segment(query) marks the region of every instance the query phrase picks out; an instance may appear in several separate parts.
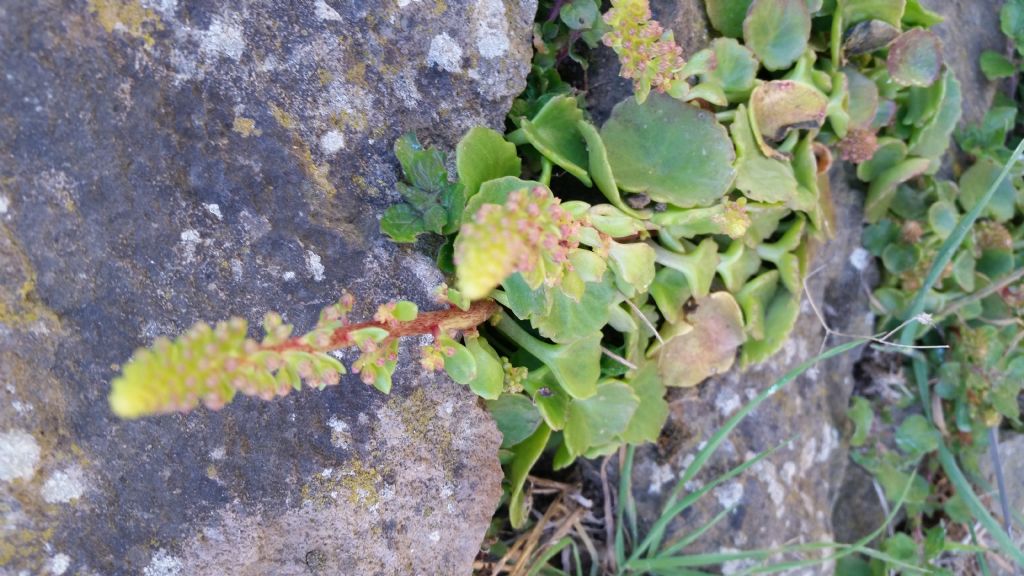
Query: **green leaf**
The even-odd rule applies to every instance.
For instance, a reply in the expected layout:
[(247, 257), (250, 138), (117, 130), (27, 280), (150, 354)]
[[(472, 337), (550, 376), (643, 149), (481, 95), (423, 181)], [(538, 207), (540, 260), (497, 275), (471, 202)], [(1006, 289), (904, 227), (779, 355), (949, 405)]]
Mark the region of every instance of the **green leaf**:
[(732, 38), (740, 38), (743, 34), (743, 21), (753, 0), (706, 0), (705, 4), (708, 16), (714, 28), (724, 36)]
[(545, 425), (540, 425), (531, 436), (511, 449), (513, 456), (512, 462), (509, 466), (507, 476), (510, 486), (509, 509), (509, 517), (511, 526), (517, 529), (522, 527), (526, 524), (529, 514), (529, 508), (526, 504), (524, 496), (524, 485), (530, 471), (542, 454), (552, 431)]
[(989, 80), (994, 80), (1011, 77), (1017, 72), (1015, 65), (1003, 55), (990, 50), (987, 50), (982, 53), (979, 63), (982, 71)]
[(409, 322), (415, 320), (418, 314), (418, 306), (413, 302), (401, 300), (395, 303), (393, 314), (396, 319), (402, 322)]
[(390, 206), (385, 212), (380, 222), (381, 231), (397, 243), (414, 243), (420, 234), (433, 231), (424, 221), (423, 216), (408, 204), (403, 203)]
[(879, 174), (877, 178), (871, 182), (865, 202), (865, 220), (872, 223), (876, 222), (888, 212), (899, 185), (924, 173), (929, 167), (931, 163), (927, 158), (910, 158)]
[(598, 130), (588, 122), (582, 120), (577, 123), (577, 127), (586, 142), (589, 156), (589, 171), (592, 178), (597, 187), (612, 204), (623, 212), (633, 217), (642, 219), (650, 217), (650, 211), (639, 212), (633, 209), (622, 200), (609, 162), (606, 148)]
[(506, 315), (502, 315), (497, 327), (501, 332), (548, 367), (561, 387), (574, 398), (585, 398), (594, 394), (600, 374), (601, 344), (602, 333), (598, 332), (583, 336), (567, 344), (548, 344), (533, 337)]
[(600, 16), (599, 5), (593, 0), (573, 0), (569, 4), (563, 5), (560, 10), (559, 15), (562, 22), (572, 30), (582, 30), (591, 28)]
[(915, 565), (918, 563), (918, 547), (916, 542), (908, 535), (901, 532), (890, 537), (883, 543), (883, 549), (886, 554), (908, 564)]
[(737, 109), (735, 118), (730, 128), (737, 155), (735, 187), (752, 200), (767, 202), (788, 203), (798, 195), (797, 183), (792, 164), (764, 156), (757, 144), (753, 133), (745, 106), (741, 104)]
[(916, 414), (908, 417), (901, 423), (896, 433), (895, 440), (898, 447), (909, 456), (914, 457), (936, 450), (941, 442), (941, 435), (923, 416)]
[(462, 217), (464, 222), (472, 219), (484, 204), (492, 204), (501, 205), (506, 203), (511, 193), (522, 190), (531, 190), (536, 187), (543, 186), (540, 182), (529, 180), (523, 180), (517, 177), (506, 176), (486, 181), (479, 187), (479, 192), (471, 197), (466, 204)]
[(849, 95), (849, 102), (848, 106), (850, 127), (855, 128), (869, 129), (877, 114), (879, 106), (879, 92), (876, 83), (853, 68), (847, 68), (842, 71), (847, 80)]
[(740, 356), (741, 364), (744, 368), (764, 361), (771, 357), (781, 349), (793, 328), (799, 315), (800, 308), (799, 299), (785, 290), (778, 290), (767, 309), (765, 324), (765, 337), (760, 340), (749, 340), (743, 345)]
[(761, 259), (756, 250), (750, 249), (742, 239), (737, 239), (732, 242), (726, 252), (722, 253), (716, 271), (723, 281), (727, 290), (735, 294), (741, 290), (748, 279), (757, 273), (761, 267)]
[(649, 362), (643, 365), (627, 382), (633, 390), (635, 396), (639, 399), (639, 403), (626, 429), (621, 434), (621, 441), (631, 444), (639, 444), (647, 442), (657, 442), (663, 427), (668, 417), (669, 407), (665, 399), (665, 387), (662, 382), (655, 363)]
[[(464, 385), (468, 384), (476, 378), (477, 374), (477, 366), (474, 356), (461, 344), (446, 336), (441, 336), (439, 340), (440, 345), (446, 350), (444, 365), (445, 370), (454, 381)], [(450, 355), (447, 351), (451, 351)]]
[(866, 20), (881, 20), (895, 27), (900, 27), (906, 5), (906, 0), (839, 0), (843, 24), (848, 27)]
[(650, 292), (662, 316), (670, 323), (677, 322), (683, 306), (691, 295), (685, 275), (680, 271), (667, 267), (662, 267), (656, 274), (655, 279), (650, 288)]
[(726, 292), (716, 292), (706, 298), (698, 300), (696, 310), (686, 316), (685, 322), (670, 326), (663, 336), (665, 344), (657, 349), (659, 371), (665, 386), (682, 387), (695, 386), (709, 377), (726, 372), (733, 364), (737, 350), (746, 339), (744, 330), (742, 313), (733, 296)]
[(1002, 32), (1013, 41), (1019, 52), (1023, 53), (1022, 48), (1024, 45), (1024, 0), (1006, 0), (1001, 10), (1000, 16), (1001, 28)]
[(577, 127), (577, 123), (583, 119), (583, 113), (577, 106), (576, 99), (569, 96), (558, 96), (548, 101), (532, 120), (523, 119), (521, 129), (528, 142), (544, 156), (577, 178), (589, 188), (592, 184), (588, 171), (588, 155), (585, 143)]
[(517, 155), (515, 145), (505, 141), (500, 133), (485, 127), (474, 127), (461, 138), (456, 149), (456, 165), (459, 178), (464, 187), (466, 199), (472, 198), (479, 190), (481, 184), (492, 179), (508, 176), (517, 177), (521, 171), (521, 161)]
[(523, 382), (523, 387), (533, 398), (535, 404), (548, 427), (554, 430), (561, 430), (565, 427), (566, 415), (570, 398), (561, 388), (549, 369), (542, 367), (530, 371), (528, 376)]
[(937, 201), (928, 208), (928, 220), (931, 231), (940, 239), (945, 239), (951, 234), (960, 216), (956, 206), (947, 201)]
[(927, 28), (943, 22), (944, 18), (939, 14), (927, 9), (921, 5), (920, 0), (907, 0), (905, 9), (902, 20), (903, 24), (907, 27), (919, 26)]
[(400, 163), (407, 181), (415, 188), (428, 192), (438, 192), (449, 184), (444, 152), (431, 148), (423, 148), (414, 134), (408, 133), (400, 137), (395, 143), (394, 152)]
[(900, 243), (894, 243), (887, 246), (882, 254), (882, 260), (887, 270), (893, 274), (899, 274), (911, 270), (917, 264), (921, 257), (921, 252), (919, 246)]
[(530, 322), (544, 337), (559, 343), (568, 343), (600, 330), (608, 322), (609, 308), (613, 300), (615, 293), (610, 276), (605, 276), (600, 282), (586, 282), (584, 293), (577, 303), (556, 288), (547, 288), (542, 286), (540, 290), (550, 290), (551, 305), (547, 313), (531, 315)]
[(850, 445), (854, 447), (862, 446), (866, 441), (870, 432), (874, 418), (874, 414), (870, 402), (862, 396), (856, 396), (853, 400), (853, 404), (848, 413), (850, 420), (855, 424), (855, 430), (850, 440)]
[[(751, 51), (732, 38), (717, 38), (710, 43), (717, 63), (715, 68), (701, 76), (701, 82), (710, 83), (720, 87), (726, 95), (729, 101), (734, 103), (745, 100), (754, 87), (759, 63)], [(741, 25), (737, 26), (741, 33)], [(709, 10), (712, 3), (708, 2)]]
[(488, 400), (495, 400), (501, 395), (504, 385), (504, 369), (500, 357), (486, 340), (477, 336), (464, 338), (466, 348), (473, 356), (477, 370), (476, 376), (468, 382), (469, 388), (477, 395)]
[(904, 86), (917, 86), (924, 87), (932, 85), (938, 78), (942, 68), (942, 47), (938, 36), (933, 32), (920, 28), (914, 28), (902, 34), (890, 45), (887, 60), (887, 67), (891, 78), (897, 83)]
[(874, 181), (884, 172), (905, 160), (907, 156), (907, 146), (903, 141), (893, 138), (884, 137), (878, 139), (878, 147), (871, 159), (857, 166), (857, 175), (860, 180), (866, 182)]
[(653, 94), (644, 104), (637, 104), (634, 98), (627, 98), (613, 109), (611, 116), (601, 129), (601, 134), (616, 181), (623, 190), (648, 194), (654, 201), (670, 203), (682, 207), (707, 206), (719, 199), (728, 191), (735, 173), (732, 166), (736, 154), (725, 130), (710, 113), (659, 94)]
[(575, 399), (569, 403), (564, 434), (565, 443), (572, 455), (583, 455), (589, 448), (604, 445), (610, 442), (618, 435), (625, 431), (640, 401), (629, 386), (616, 380), (599, 384), (595, 394), (585, 399)]
[(646, 293), (655, 276), (655, 252), (650, 246), (644, 243), (621, 243), (610, 241), (608, 264), (614, 273), (617, 287), (627, 298), (631, 298), (638, 293)]
[(924, 127), (912, 134), (909, 143), (909, 154), (930, 158), (937, 158), (945, 152), (949, 145), (949, 139), (961, 116), (961, 91), (960, 84), (951, 70), (946, 70), (941, 80), (943, 91), (943, 96), (939, 110)]
[[(983, 157), (961, 175), (959, 183), (961, 194), (959, 198), (959, 203), (965, 210), (969, 210), (975, 206), (999, 177), (1002, 166), (990, 158)], [(1016, 190), (1010, 180), (1004, 180), (996, 190), (994, 195), (983, 211), (983, 215), (987, 215), (1000, 222), (1010, 221), (1015, 215)]]
[(766, 321), (766, 311), (776, 292), (780, 274), (778, 270), (769, 270), (746, 283), (736, 296), (737, 301), (743, 312), (746, 333), (754, 340), (761, 340), (765, 339)]
[(810, 36), (811, 20), (806, 0), (754, 0), (750, 6), (743, 23), (743, 35), (745, 44), (757, 55), (766, 69), (770, 71), (778, 71), (789, 67), (804, 53)]
[(529, 398), (521, 394), (504, 394), (495, 400), (491, 400), (486, 402), (490, 414), (503, 436), (501, 447), (508, 448), (516, 446), (535, 433), (541, 423), (542, 418), (537, 409)]
[(652, 245), (657, 263), (678, 270), (686, 276), (689, 288), (694, 298), (703, 298), (708, 295), (716, 273), (719, 260), (717, 243), (711, 238), (705, 238), (697, 247), (686, 254), (675, 253), (656, 245)]

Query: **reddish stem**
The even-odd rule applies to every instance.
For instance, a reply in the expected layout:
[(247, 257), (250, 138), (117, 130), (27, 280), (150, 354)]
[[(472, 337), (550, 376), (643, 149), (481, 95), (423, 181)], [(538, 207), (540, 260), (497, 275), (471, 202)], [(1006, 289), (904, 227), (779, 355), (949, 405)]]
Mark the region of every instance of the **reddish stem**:
[(366, 328), (379, 328), (389, 332), (389, 339), (428, 334), (435, 335), (449, 331), (468, 330), (481, 324), (499, 311), (498, 305), (492, 299), (475, 302), (465, 311), (452, 305), (447, 309), (420, 313), (414, 320), (407, 322), (398, 322), (393, 325), (376, 321), (369, 321), (341, 326), (333, 333), (327, 346), (321, 348), (310, 345), (302, 341), (302, 336), (293, 337), (281, 343), (263, 348), (264, 351), (282, 352), (288, 350), (296, 350), (312, 353), (329, 351), (352, 346), (350, 335), (355, 331)]

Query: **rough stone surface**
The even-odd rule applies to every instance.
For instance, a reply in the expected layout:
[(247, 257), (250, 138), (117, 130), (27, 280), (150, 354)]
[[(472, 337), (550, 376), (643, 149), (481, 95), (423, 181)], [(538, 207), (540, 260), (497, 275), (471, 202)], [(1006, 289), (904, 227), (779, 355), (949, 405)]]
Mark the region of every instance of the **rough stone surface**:
[[(745, 473), (719, 487), (672, 523), (672, 533), (682, 535), (697, 528), (727, 507), (737, 506), (726, 518), (697, 542), (695, 550), (772, 548), (787, 544), (832, 540), (831, 506), (848, 460), (843, 440), (847, 434), (845, 412), (853, 385), (852, 370), (858, 351), (826, 361), (798, 378), (747, 417), (712, 457), (704, 472), (688, 488), (695, 489), (760, 452), (793, 438), (795, 439)], [(708, 380), (696, 388), (670, 390), (670, 416), (659, 445), (638, 451), (635, 476), (636, 496), (643, 518), (652, 521), (699, 448), (737, 409), (802, 361), (819, 354), (825, 334), (805, 295), (800, 319), (784, 349), (767, 363)], [(831, 197), (835, 215), (835, 238), (816, 247), (812, 267), (822, 267), (808, 282), (810, 295), (819, 306), (831, 328), (849, 334), (868, 334), (874, 321), (868, 311), (866, 288), (873, 270), (860, 268), (854, 252), (860, 244), (863, 194), (846, 184), (854, 177), (846, 165), (833, 166), (831, 177)], [(807, 573), (831, 573), (826, 565)], [(842, 343), (833, 336), (828, 345)]]
[(341, 386), (322, 392), (304, 392), (271, 404), (242, 398), (224, 410), (127, 422), (114, 420), (106, 404), (107, 384), (134, 349), (161, 335), (175, 335), (199, 319), (217, 320), (236, 313), (255, 321), (273, 307), (302, 330), (346, 287), (357, 296), (361, 315), (390, 298), (411, 298), (429, 307), (429, 292), (440, 280), (429, 259), (391, 245), (377, 232), (377, 218), (396, 195), (392, 142), (410, 129), (431, 143), (450, 148), (465, 129), (481, 123), (499, 127), (512, 98), (524, 85), (530, 57), (530, 24), (537, 4), (529, 0), (419, 0), (410, 2), (130, 0), (17, 0), (0, 3), (0, 376), (0, 574), (397, 574), (467, 574), (500, 494), (499, 433), (469, 392), (447, 380), (418, 372), (406, 349), (393, 395), (385, 397), (348, 376)]
[(988, 81), (982, 72), (978, 63), (982, 52), (989, 50), (1008, 54), (1011, 47), (1009, 41), (1000, 31), (1000, 10), (1004, 0), (926, 0), (923, 4), (944, 17), (945, 21), (934, 28), (943, 42), (943, 54), (946, 64), (952, 68), (961, 84), (963, 96), (963, 110), (962, 123), (974, 123), (980, 121), (990, 106), (998, 85)]
[[(657, 20), (667, 29), (672, 30), (676, 41), (682, 49), (684, 58), (708, 46), (712, 37), (712, 32), (705, 13), (703, 0), (651, 0), (650, 4), (653, 18)], [(589, 87), (587, 100), (592, 117), (599, 125), (607, 119), (616, 103), (633, 94), (632, 82), (619, 76), (620, 68), (618, 58), (612, 49), (600, 44), (592, 53), (588, 75)]]
[[(1016, 434), (1012, 432), (1005, 432), (999, 443), (999, 451), (1008, 502), (1011, 511), (1019, 517), (1024, 514), (1024, 435)], [(982, 474), (993, 490), (989, 499), (990, 509), (997, 519), (1002, 520), (1001, 506), (996, 492), (997, 482), (991, 458), (982, 458), (979, 463)], [(998, 576), (1017, 576), (1012, 568), (990, 558), (990, 565), (994, 574)], [(1024, 546), (1024, 532), (1021, 531), (1019, 522), (1015, 519), (1014, 529), (1012, 535), (1018, 547)]]

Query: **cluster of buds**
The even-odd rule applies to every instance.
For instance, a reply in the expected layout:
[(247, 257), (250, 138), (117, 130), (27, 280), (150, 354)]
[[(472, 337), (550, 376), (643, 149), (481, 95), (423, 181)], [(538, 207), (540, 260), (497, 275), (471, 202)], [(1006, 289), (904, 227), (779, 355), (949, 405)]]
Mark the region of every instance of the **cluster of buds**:
[(746, 198), (741, 198), (736, 201), (731, 201), (727, 199), (722, 203), (723, 212), (712, 216), (712, 221), (722, 229), (730, 238), (737, 239), (745, 236), (752, 223), (751, 219), (746, 207), (747, 202)]
[(904, 242), (911, 244), (917, 244), (923, 236), (925, 232), (924, 228), (920, 222), (915, 220), (905, 220), (901, 227), (901, 236)]
[(571, 271), (570, 254), (578, 248), (581, 224), (560, 205), (560, 201), (546, 187), (538, 186), (530, 190), (512, 191), (504, 204), (484, 204), (470, 220), (463, 225), (455, 245), (454, 260), (457, 266), (458, 287), (461, 294), (474, 301), (486, 296), (510, 275), (519, 272), (534, 290), (542, 284), (550, 286), (558, 285), (567, 272)]
[(397, 365), (398, 353), (398, 339), (385, 337), (380, 340), (369, 338), (357, 344), (361, 354), (352, 364), (352, 371), (360, 376), (361, 381), (368, 385), (372, 385), (385, 392), (390, 391), (393, 374)]
[(612, 48), (618, 55), (621, 63), (621, 76), (633, 80), (636, 93), (643, 94), (652, 88), (660, 92), (667, 92), (675, 82), (680, 81), (679, 72), (685, 64), (680, 46), (675, 43), (671, 31), (666, 32), (658, 22), (651, 19), (651, 12), (647, 0), (612, 0), (612, 7), (603, 18), (612, 29), (602, 37), (603, 44)]
[(977, 247), (981, 250), (989, 250), (1012, 251), (1013, 247), (1013, 239), (1011, 234), (1006, 227), (998, 222), (990, 220), (976, 222), (975, 229), (975, 239)]
[(439, 371), (445, 368), (445, 358), (453, 356), (456, 351), (454, 347), (450, 345), (446, 346), (439, 338), (435, 338), (432, 344), (421, 348), (421, 352), (420, 363), (423, 368), (430, 371)]
[(504, 391), (511, 394), (516, 394), (523, 391), (523, 383), (528, 374), (528, 368), (514, 366), (507, 357), (503, 356), (500, 357), (504, 374)]

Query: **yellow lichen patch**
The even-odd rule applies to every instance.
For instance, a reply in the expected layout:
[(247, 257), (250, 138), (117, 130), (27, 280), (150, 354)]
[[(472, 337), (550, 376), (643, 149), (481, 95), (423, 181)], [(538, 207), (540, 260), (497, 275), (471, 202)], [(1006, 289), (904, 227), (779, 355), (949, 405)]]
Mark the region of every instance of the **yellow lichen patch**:
[(404, 436), (411, 438), (420, 438), (429, 443), (436, 450), (437, 456), (436, 461), (444, 472), (447, 478), (451, 479), (455, 465), (456, 457), (454, 449), (454, 441), (451, 430), (445, 426), (438, 424), (439, 418), (436, 404), (428, 398), (422, 388), (417, 388), (407, 399), (401, 399), (395, 396), (391, 403), (392, 407), (397, 411), (404, 428)]
[(271, 112), (275, 119), (281, 127), (287, 130), (293, 130), (296, 126), (296, 121), (290, 114), (283, 110), (275, 104), (271, 104)]
[(365, 76), (367, 67), (365, 62), (359, 62), (349, 67), (346, 71), (345, 76), (348, 81), (364, 87), (367, 85)]
[(320, 84), (323, 86), (330, 84), (333, 80), (333, 74), (328, 70), (324, 68), (319, 68), (317, 72)]
[(248, 118), (239, 116), (234, 118), (232, 130), (245, 138), (252, 136), (259, 136), (263, 133), (261, 130), (255, 127), (255, 120)]
[(59, 327), (59, 320), (56, 315), (40, 301), (35, 291), (36, 273), (27, 255), (17, 242), (10, 230), (4, 225), (0, 223), (0, 271), (6, 270), (3, 280), (0, 284), (0, 324), (6, 324), (13, 327), (21, 327), (43, 319)]
[(438, 16), (442, 15), (446, 12), (448, 8), (447, 4), (445, 0), (437, 0), (435, 6), (433, 10), (434, 14)]
[(343, 498), (351, 504), (368, 508), (374, 506), (379, 503), (378, 485), (381, 481), (381, 476), (374, 468), (366, 466), (359, 459), (354, 459), (342, 471), (334, 471), (327, 474), (317, 474), (301, 488), (301, 497), (303, 502), (325, 507)]
[(144, 8), (138, 1), (124, 0), (89, 0), (89, 12), (95, 14), (100, 25), (109, 33), (119, 28), (132, 36), (143, 39), (147, 45), (153, 45), (155, 41), (148, 33), (150, 30), (163, 30), (163, 23), (152, 9)]
[(33, 571), (29, 573), (41, 573), (47, 555), (46, 551), (54, 532), (53, 527), (45, 530), (35, 530), (23, 529), (3, 532), (0, 536), (0, 566), (15, 570)]
[(292, 137), (292, 152), (306, 175), (321, 192), (330, 200), (336, 195), (337, 190), (329, 179), (329, 166), (317, 164), (313, 159), (311, 149), (302, 139), (296, 130), (297, 122), (293, 117), (275, 104), (271, 104), (271, 113), (280, 126), (290, 132)]
[(342, 131), (364, 131), (367, 127), (367, 117), (363, 114), (354, 114), (347, 111), (343, 111), (332, 114), (330, 118), (331, 123), (337, 128)]

